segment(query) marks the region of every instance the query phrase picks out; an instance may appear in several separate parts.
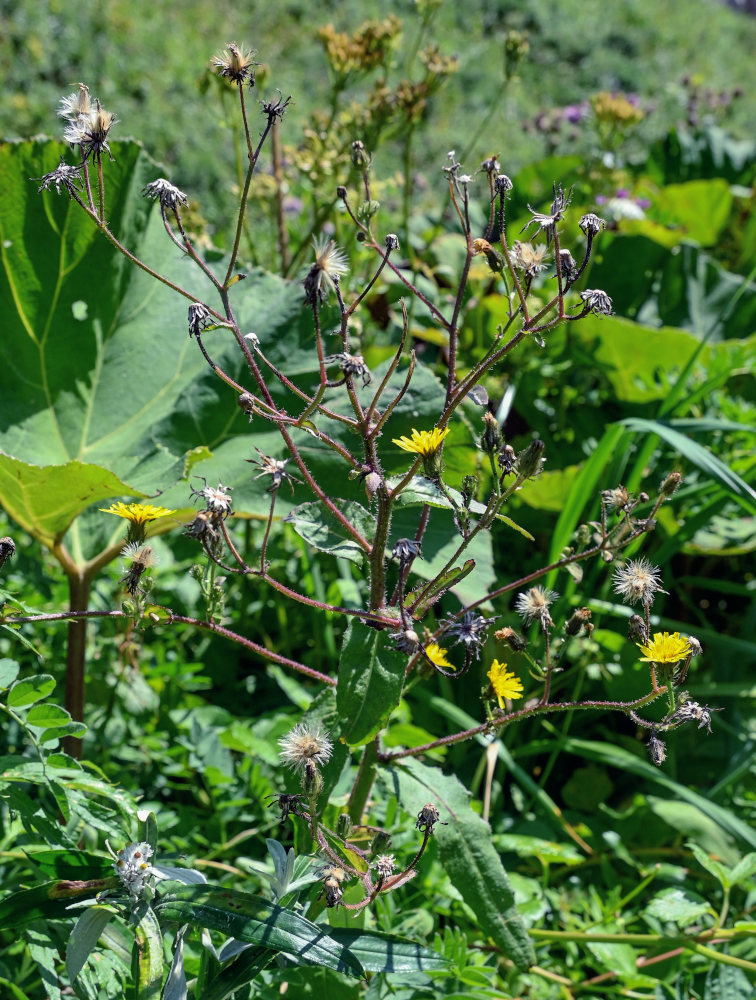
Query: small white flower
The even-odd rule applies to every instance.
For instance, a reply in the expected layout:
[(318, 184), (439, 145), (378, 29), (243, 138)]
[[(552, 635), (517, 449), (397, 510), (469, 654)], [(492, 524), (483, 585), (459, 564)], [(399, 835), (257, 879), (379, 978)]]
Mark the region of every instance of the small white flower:
[(615, 568), (613, 576), (613, 589), (626, 603), (634, 604), (640, 601), (645, 607), (650, 607), (657, 592), (666, 593), (661, 587), (660, 568), (653, 566), (645, 557), (637, 560), (630, 560), (626, 565)]
[(295, 771), (300, 773), (313, 766), (322, 766), (330, 759), (333, 748), (332, 742), (321, 728), (320, 723), (311, 724), (305, 723), (298, 723), (287, 735), (279, 739), (280, 755), (283, 762)]
[(537, 619), (543, 628), (553, 624), (548, 608), (559, 595), (554, 591), (537, 586), (519, 594), (516, 600), (515, 607), (517, 613), (521, 615), (527, 625)]
[(147, 842), (129, 843), (114, 856), (113, 867), (122, 884), (134, 899), (139, 898), (149, 878), (159, 874), (148, 861), (154, 852)]

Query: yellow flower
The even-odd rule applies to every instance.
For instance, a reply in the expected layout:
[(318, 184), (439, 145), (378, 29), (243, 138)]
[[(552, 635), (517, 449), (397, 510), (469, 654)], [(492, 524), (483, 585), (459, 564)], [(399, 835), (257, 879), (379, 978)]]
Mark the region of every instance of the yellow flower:
[(449, 431), (448, 427), (443, 429), (435, 428), (431, 431), (418, 431), (412, 428), (411, 437), (403, 436), (398, 439), (392, 439), (392, 442), (407, 452), (415, 453), (425, 458), (435, 455)]
[(133, 525), (142, 526), (151, 521), (175, 513), (175, 510), (152, 505), (135, 503), (127, 504), (120, 501), (113, 504), (108, 508), (99, 508), (103, 512), (110, 513), (129, 520)]
[(519, 678), (512, 672), (506, 671), (507, 664), (502, 664), (495, 658), (487, 675), (497, 697), (500, 709), (505, 709), (504, 698), (513, 700), (521, 698), (524, 690)]
[(436, 666), (452, 670), (456, 669), (454, 665), (448, 661), (446, 654), (447, 650), (434, 643), (429, 643), (425, 648), (425, 653), (428, 659)]
[(690, 641), (686, 638), (681, 638), (680, 633), (676, 632), (671, 635), (667, 632), (653, 634), (652, 640), (646, 645), (637, 642), (638, 647), (648, 655), (640, 657), (641, 661), (663, 664), (675, 664), (688, 655), (691, 651)]

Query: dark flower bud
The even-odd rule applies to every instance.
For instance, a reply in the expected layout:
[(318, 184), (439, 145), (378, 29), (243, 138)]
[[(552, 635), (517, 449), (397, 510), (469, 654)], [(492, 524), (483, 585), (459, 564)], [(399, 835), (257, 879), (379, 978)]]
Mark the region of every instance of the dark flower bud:
[(392, 557), (401, 563), (406, 563), (421, 555), (421, 543), (413, 539), (403, 538), (397, 541), (392, 551)]
[(391, 252), (399, 248), (399, 240), (396, 234), (391, 233), (386, 235), (385, 241), (385, 245), (387, 252)]
[[(433, 804), (428, 802), (420, 811), (417, 818), (416, 829), (432, 833), (434, 827), (439, 821), (439, 809)], [(445, 822), (441, 825), (448, 825)]]
[(586, 236), (596, 236), (600, 230), (606, 227), (606, 221), (593, 213), (588, 213), (582, 217), (579, 223), (580, 228)]
[(337, 197), (342, 200), (346, 200), (348, 192), (346, 186), (339, 185), (336, 190)]
[(516, 464), (516, 454), (511, 445), (507, 444), (502, 447), (498, 457), (499, 466), (505, 476), (512, 473)]
[(589, 607), (577, 608), (565, 625), (565, 631), (568, 636), (577, 636), (584, 628), (592, 632), (592, 627), (590, 623), (591, 613)]
[(656, 736), (656, 730), (653, 726), (651, 734), (646, 745), (649, 753), (650, 758), (656, 766), (660, 766), (666, 759), (666, 744)]
[(513, 187), (513, 184), (511, 180), (506, 174), (501, 173), (496, 176), (494, 183), (494, 188), (496, 193), (504, 197), (506, 197)]
[(15, 555), (16, 547), (12, 538), (8, 536), (0, 537), (0, 569), (4, 565), (7, 560)]
[(255, 412), (255, 407), (253, 398), (250, 394), (245, 392), (239, 395), (238, 400), (238, 404), (242, 410), (250, 416), (250, 421)]
[(648, 635), (644, 619), (640, 616), (635, 614), (630, 617), (628, 630), (629, 638), (636, 643), (648, 644)]
[(376, 833), (371, 842), (370, 849), (370, 853), (375, 856), (386, 852), (391, 847), (391, 836), (385, 830), (381, 830)]

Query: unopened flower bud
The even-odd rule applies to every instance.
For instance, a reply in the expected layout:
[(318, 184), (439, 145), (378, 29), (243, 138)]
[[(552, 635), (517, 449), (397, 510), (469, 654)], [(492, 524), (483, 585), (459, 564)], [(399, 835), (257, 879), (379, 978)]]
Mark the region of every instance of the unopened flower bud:
[(338, 198), (342, 200), (346, 200), (348, 192), (346, 186), (339, 185), (336, 190), (336, 194)]
[(636, 643), (647, 644), (648, 640), (648, 635), (644, 619), (640, 616), (635, 614), (630, 617), (628, 631), (629, 638)]
[(674, 494), (684, 480), (681, 474), (677, 472), (673, 472), (666, 477), (662, 483), (660, 489), (660, 496), (664, 499), (668, 499)]
[(501, 435), (496, 417), (488, 411), (483, 415), (484, 429), (480, 441), (480, 445), (483, 451), (491, 455), (501, 446)]
[(496, 639), (507, 644), (515, 651), (521, 652), (527, 647), (527, 641), (511, 627), (505, 627), (495, 631), (494, 635)]
[(516, 464), (516, 453), (511, 445), (507, 444), (502, 447), (498, 457), (498, 462), (503, 474), (507, 475), (512, 473)]
[(370, 848), (370, 852), (373, 856), (385, 853), (391, 846), (391, 836), (385, 830), (381, 830), (376, 833), (371, 842)]
[(245, 392), (240, 394), (238, 397), (238, 404), (243, 411), (248, 414), (251, 418), (255, 411), (254, 400), (251, 394)]
[(518, 474), (524, 479), (529, 479), (535, 477), (540, 473), (543, 461), (543, 455), (545, 448), (544, 441), (537, 439), (518, 455)]
[(467, 475), (462, 478), (461, 491), (464, 507), (469, 510), (472, 501), (475, 497), (479, 485), (478, 478), (474, 475)]
[(304, 768), (302, 779), (302, 788), (310, 797), (317, 797), (321, 793), (324, 784), (322, 775), (313, 761), (308, 760)]
[(364, 145), (361, 141), (356, 140), (352, 143), (351, 152), (351, 157), (353, 165), (358, 169), (363, 170), (370, 166), (371, 158)]
[(589, 631), (593, 631), (590, 623), (591, 613), (589, 607), (577, 608), (565, 625), (565, 631), (568, 636), (577, 636), (584, 628)]

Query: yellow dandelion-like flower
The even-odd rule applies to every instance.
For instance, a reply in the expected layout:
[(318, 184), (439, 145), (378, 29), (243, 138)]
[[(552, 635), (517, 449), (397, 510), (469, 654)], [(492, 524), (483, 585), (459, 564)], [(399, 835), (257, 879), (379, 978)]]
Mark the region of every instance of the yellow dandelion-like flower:
[(502, 664), (495, 658), (492, 663), (491, 668), (487, 674), (497, 698), (501, 709), (505, 708), (504, 699), (516, 700), (522, 697), (524, 689), (518, 677), (512, 672), (508, 672), (506, 663)]
[(441, 647), (436, 643), (429, 643), (424, 649), (426, 657), (435, 665), (447, 669), (452, 670), (456, 669), (454, 665), (447, 660), (447, 650)]
[(120, 501), (113, 504), (108, 508), (99, 508), (103, 512), (110, 513), (128, 520), (134, 525), (142, 526), (149, 522), (177, 512), (174, 510), (152, 505), (135, 503), (127, 504)]
[(638, 647), (647, 655), (640, 658), (642, 661), (660, 664), (675, 664), (688, 655), (691, 651), (690, 641), (686, 638), (682, 638), (679, 632), (672, 633), (664, 632), (654, 634), (652, 640), (646, 644), (637, 643)]
[(443, 429), (435, 428), (431, 431), (418, 431), (412, 428), (411, 437), (403, 436), (397, 439), (391, 441), (407, 452), (415, 453), (425, 458), (431, 457), (437, 453), (444, 439), (449, 432), (449, 427)]

